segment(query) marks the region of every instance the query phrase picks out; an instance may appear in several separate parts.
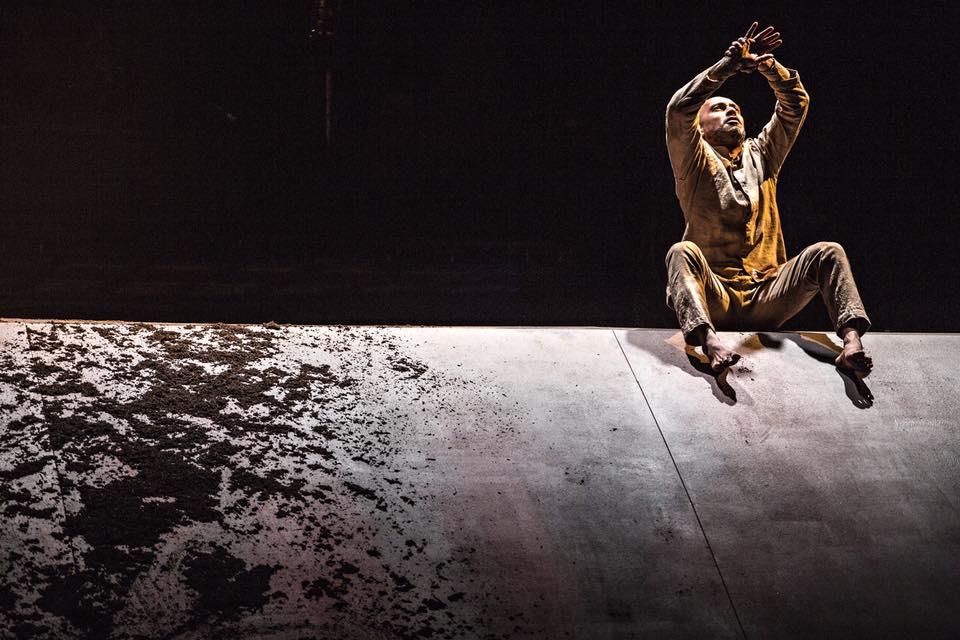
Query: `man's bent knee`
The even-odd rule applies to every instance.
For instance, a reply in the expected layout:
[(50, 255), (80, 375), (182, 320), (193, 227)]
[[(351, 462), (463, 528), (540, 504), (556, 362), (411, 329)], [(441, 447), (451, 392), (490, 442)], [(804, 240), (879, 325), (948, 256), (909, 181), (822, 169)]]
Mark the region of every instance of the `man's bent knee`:
[(700, 248), (693, 242), (684, 240), (673, 244), (668, 251), (666, 257), (666, 262), (668, 266), (674, 259), (683, 259), (692, 263), (699, 262), (702, 255)]
[(815, 251), (824, 258), (830, 260), (835, 260), (846, 259), (846, 254), (844, 248), (837, 242), (826, 241), (824, 242), (818, 242), (809, 248)]

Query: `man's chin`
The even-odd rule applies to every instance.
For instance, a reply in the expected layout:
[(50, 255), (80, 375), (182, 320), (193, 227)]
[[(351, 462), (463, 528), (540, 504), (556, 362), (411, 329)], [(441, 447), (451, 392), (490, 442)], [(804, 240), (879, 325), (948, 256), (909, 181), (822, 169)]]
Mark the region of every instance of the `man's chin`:
[(744, 142), (745, 138), (745, 133), (743, 129), (739, 127), (735, 128), (720, 130), (714, 137), (714, 144), (730, 148), (738, 146)]
[(742, 141), (745, 137), (745, 130), (743, 126), (739, 124), (732, 125), (725, 125), (721, 131), (725, 134), (738, 138)]

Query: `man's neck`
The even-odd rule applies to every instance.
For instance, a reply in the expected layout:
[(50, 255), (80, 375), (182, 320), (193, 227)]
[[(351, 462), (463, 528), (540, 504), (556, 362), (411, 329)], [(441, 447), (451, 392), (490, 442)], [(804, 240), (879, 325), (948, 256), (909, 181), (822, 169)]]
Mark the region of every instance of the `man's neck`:
[(732, 162), (736, 161), (742, 153), (743, 149), (742, 143), (732, 148), (721, 145), (714, 146), (714, 149), (721, 155), (728, 160)]

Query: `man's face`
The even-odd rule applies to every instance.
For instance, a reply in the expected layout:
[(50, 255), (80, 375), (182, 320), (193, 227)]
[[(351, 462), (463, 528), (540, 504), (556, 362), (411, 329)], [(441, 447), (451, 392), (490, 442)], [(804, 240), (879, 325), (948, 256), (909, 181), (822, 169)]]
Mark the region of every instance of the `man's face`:
[(745, 138), (744, 122), (738, 105), (728, 98), (720, 97), (711, 97), (701, 107), (699, 114), (699, 120), (701, 132), (705, 140), (713, 146), (723, 146), (731, 149), (741, 145)]

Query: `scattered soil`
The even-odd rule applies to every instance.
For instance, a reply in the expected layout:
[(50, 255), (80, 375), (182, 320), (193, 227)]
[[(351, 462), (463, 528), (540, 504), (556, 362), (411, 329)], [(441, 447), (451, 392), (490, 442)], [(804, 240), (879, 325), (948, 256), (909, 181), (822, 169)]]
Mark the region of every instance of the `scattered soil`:
[[(405, 351), (404, 343), (383, 331), (342, 327), (306, 331), (271, 323), (260, 326), (157, 327), (147, 324), (89, 325), (53, 323), (26, 327), (29, 350), (0, 353), (0, 415), (7, 423), (0, 436), (0, 513), (22, 533), (21, 548), (0, 547), (16, 570), (0, 582), (0, 632), (25, 637), (167, 637), (172, 634), (233, 635), (262, 632), (264, 619), (298, 620), (296, 628), (313, 630), (305, 637), (473, 638), (522, 636), (521, 612), (513, 613), (509, 630), (494, 632), (481, 581), (455, 582), (447, 575), (470, 575), (471, 552), (409, 534), (411, 506), (433, 498), (430, 487), (407, 482), (399, 465), (412, 415), (424, 411), (427, 401), (442, 407), (443, 389), (470, 383), (441, 375)], [(395, 397), (386, 405), (377, 399), (387, 389)], [(48, 531), (45, 541), (32, 537), (34, 529)]]

